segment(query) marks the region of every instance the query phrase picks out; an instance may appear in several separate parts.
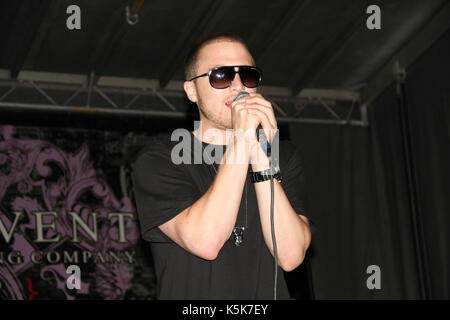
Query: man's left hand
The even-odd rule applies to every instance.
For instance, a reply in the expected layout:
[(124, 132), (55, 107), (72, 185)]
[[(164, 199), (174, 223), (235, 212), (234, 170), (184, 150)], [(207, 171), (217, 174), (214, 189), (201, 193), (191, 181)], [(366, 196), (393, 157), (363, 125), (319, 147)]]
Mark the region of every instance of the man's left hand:
[[(257, 115), (261, 120), (261, 125), (268, 140), (269, 144), (272, 144), (273, 137), (278, 129), (276, 120), (272, 105), (269, 101), (264, 98), (261, 94), (257, 93), (251, 93), (246, 99), (246, 104), (245, 108), (251, 113)], [(251, 146), (250, 159), (253, 159), (252, 163), (255, 163), (253, 170), (264, 169), (267, 167), (269, 162), (267, 157), (262, 149), (261, 145), (259, 143), (255, 143), (255, 145)]]

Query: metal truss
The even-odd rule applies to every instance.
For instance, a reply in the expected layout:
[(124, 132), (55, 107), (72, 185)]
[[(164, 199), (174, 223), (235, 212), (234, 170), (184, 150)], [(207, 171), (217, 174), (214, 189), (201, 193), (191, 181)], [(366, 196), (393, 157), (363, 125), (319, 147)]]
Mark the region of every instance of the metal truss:
[[(89, 75), (84, 75), (27, 71), (21, 71), (16, 79), (11, 79), (9, 70), (0, 70), (0, 109), (7, 109), (38, 110), (44, 112), (51, 112), (56, 111), (98, 113), (122, 116), (135, 116), (165, 118), (183, 118), (197, 115), (185, 96), (182, 81), (169, 81), (165, 87), (161, 88), (157, 79), (128, 78), (104, 76), (96, 77), (93, 72)], [(367, 109), (366, 105), (361, 103), (359, 93), (346, 90), (312, 89), (303, 89), (298, 95), (294, 96), (289, 88), (264, 86), (260, 91), (272, 103), (278, 123), (306, 123), (344, 125), (368, 126)]]

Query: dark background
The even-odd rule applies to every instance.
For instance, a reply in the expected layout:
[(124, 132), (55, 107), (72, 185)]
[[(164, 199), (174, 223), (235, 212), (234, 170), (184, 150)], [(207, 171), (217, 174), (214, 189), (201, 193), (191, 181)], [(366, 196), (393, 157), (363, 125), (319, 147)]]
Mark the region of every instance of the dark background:
[[(312, 258), (315, 298), (330, 299), (425, 299), (449, 299), (449, 233), (450, 229), (448, 192), (450, 185), (449, 153), (450, 137), (450, 84), (449, 79), (450, 65), (447, 60), (450, 53), (450, 32), (441, 38), (406, 71), (406, 95), (412, 152), (410, 160), (414, 161), (416, 179), (414, 185), (417, 191), (418, 212), (413, 215), (410, 203), (412, 195), (409, 190), (402, 141), (401, 122), (395, 86), (391, 85), (378, 97), (370, 109), (370, 128), (363, 128), (315, 125), (290, 126), (291, 137), (303, 150), (308, 189), (309, 209), (317, 220), (318, 230), (313, 242), (314, 257)], [(365, 283), (367, 278), (366, 267), (373, 264), (381, 268), (381, 290), (367, 290)]]

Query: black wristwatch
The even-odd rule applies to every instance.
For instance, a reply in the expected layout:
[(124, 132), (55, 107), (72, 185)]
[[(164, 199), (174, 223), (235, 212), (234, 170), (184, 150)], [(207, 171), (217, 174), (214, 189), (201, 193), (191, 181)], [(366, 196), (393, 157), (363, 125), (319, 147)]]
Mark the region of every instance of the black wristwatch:
[(274, 179), (281, 183), (282, 179), (279, 167), (278, 167), (274, 169), (274, 173), (272, 176), (271, 171), (271, 169), (268, 169), (256, 172), (251, 171), (251, 176), (253, 184), (254, 183), (266, 181), (270, 179), (273, 176)]

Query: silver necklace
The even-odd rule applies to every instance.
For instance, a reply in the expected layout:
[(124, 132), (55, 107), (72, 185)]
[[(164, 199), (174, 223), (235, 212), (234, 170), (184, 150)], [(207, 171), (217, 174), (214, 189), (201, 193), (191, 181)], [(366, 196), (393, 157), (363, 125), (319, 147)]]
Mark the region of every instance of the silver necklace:
[[(239, 246), (243, 243), (243, 237), (245, 229), (246, 231), (247, 225), (247, 177), (246, 175), (245, 188), (245, 226), (239, 227), (234, 227), (233, 232), (235, 239), (234, 245)], [(208, 159), (212, 165), (214, 170), (217, 175), (217, 170), (215, 167), (214, 163), (211, 159), (208, 154), (204, 152), (205, 150), (202, 141), (199, 140), (202, 146), (203, 152), (208, 158)]]

